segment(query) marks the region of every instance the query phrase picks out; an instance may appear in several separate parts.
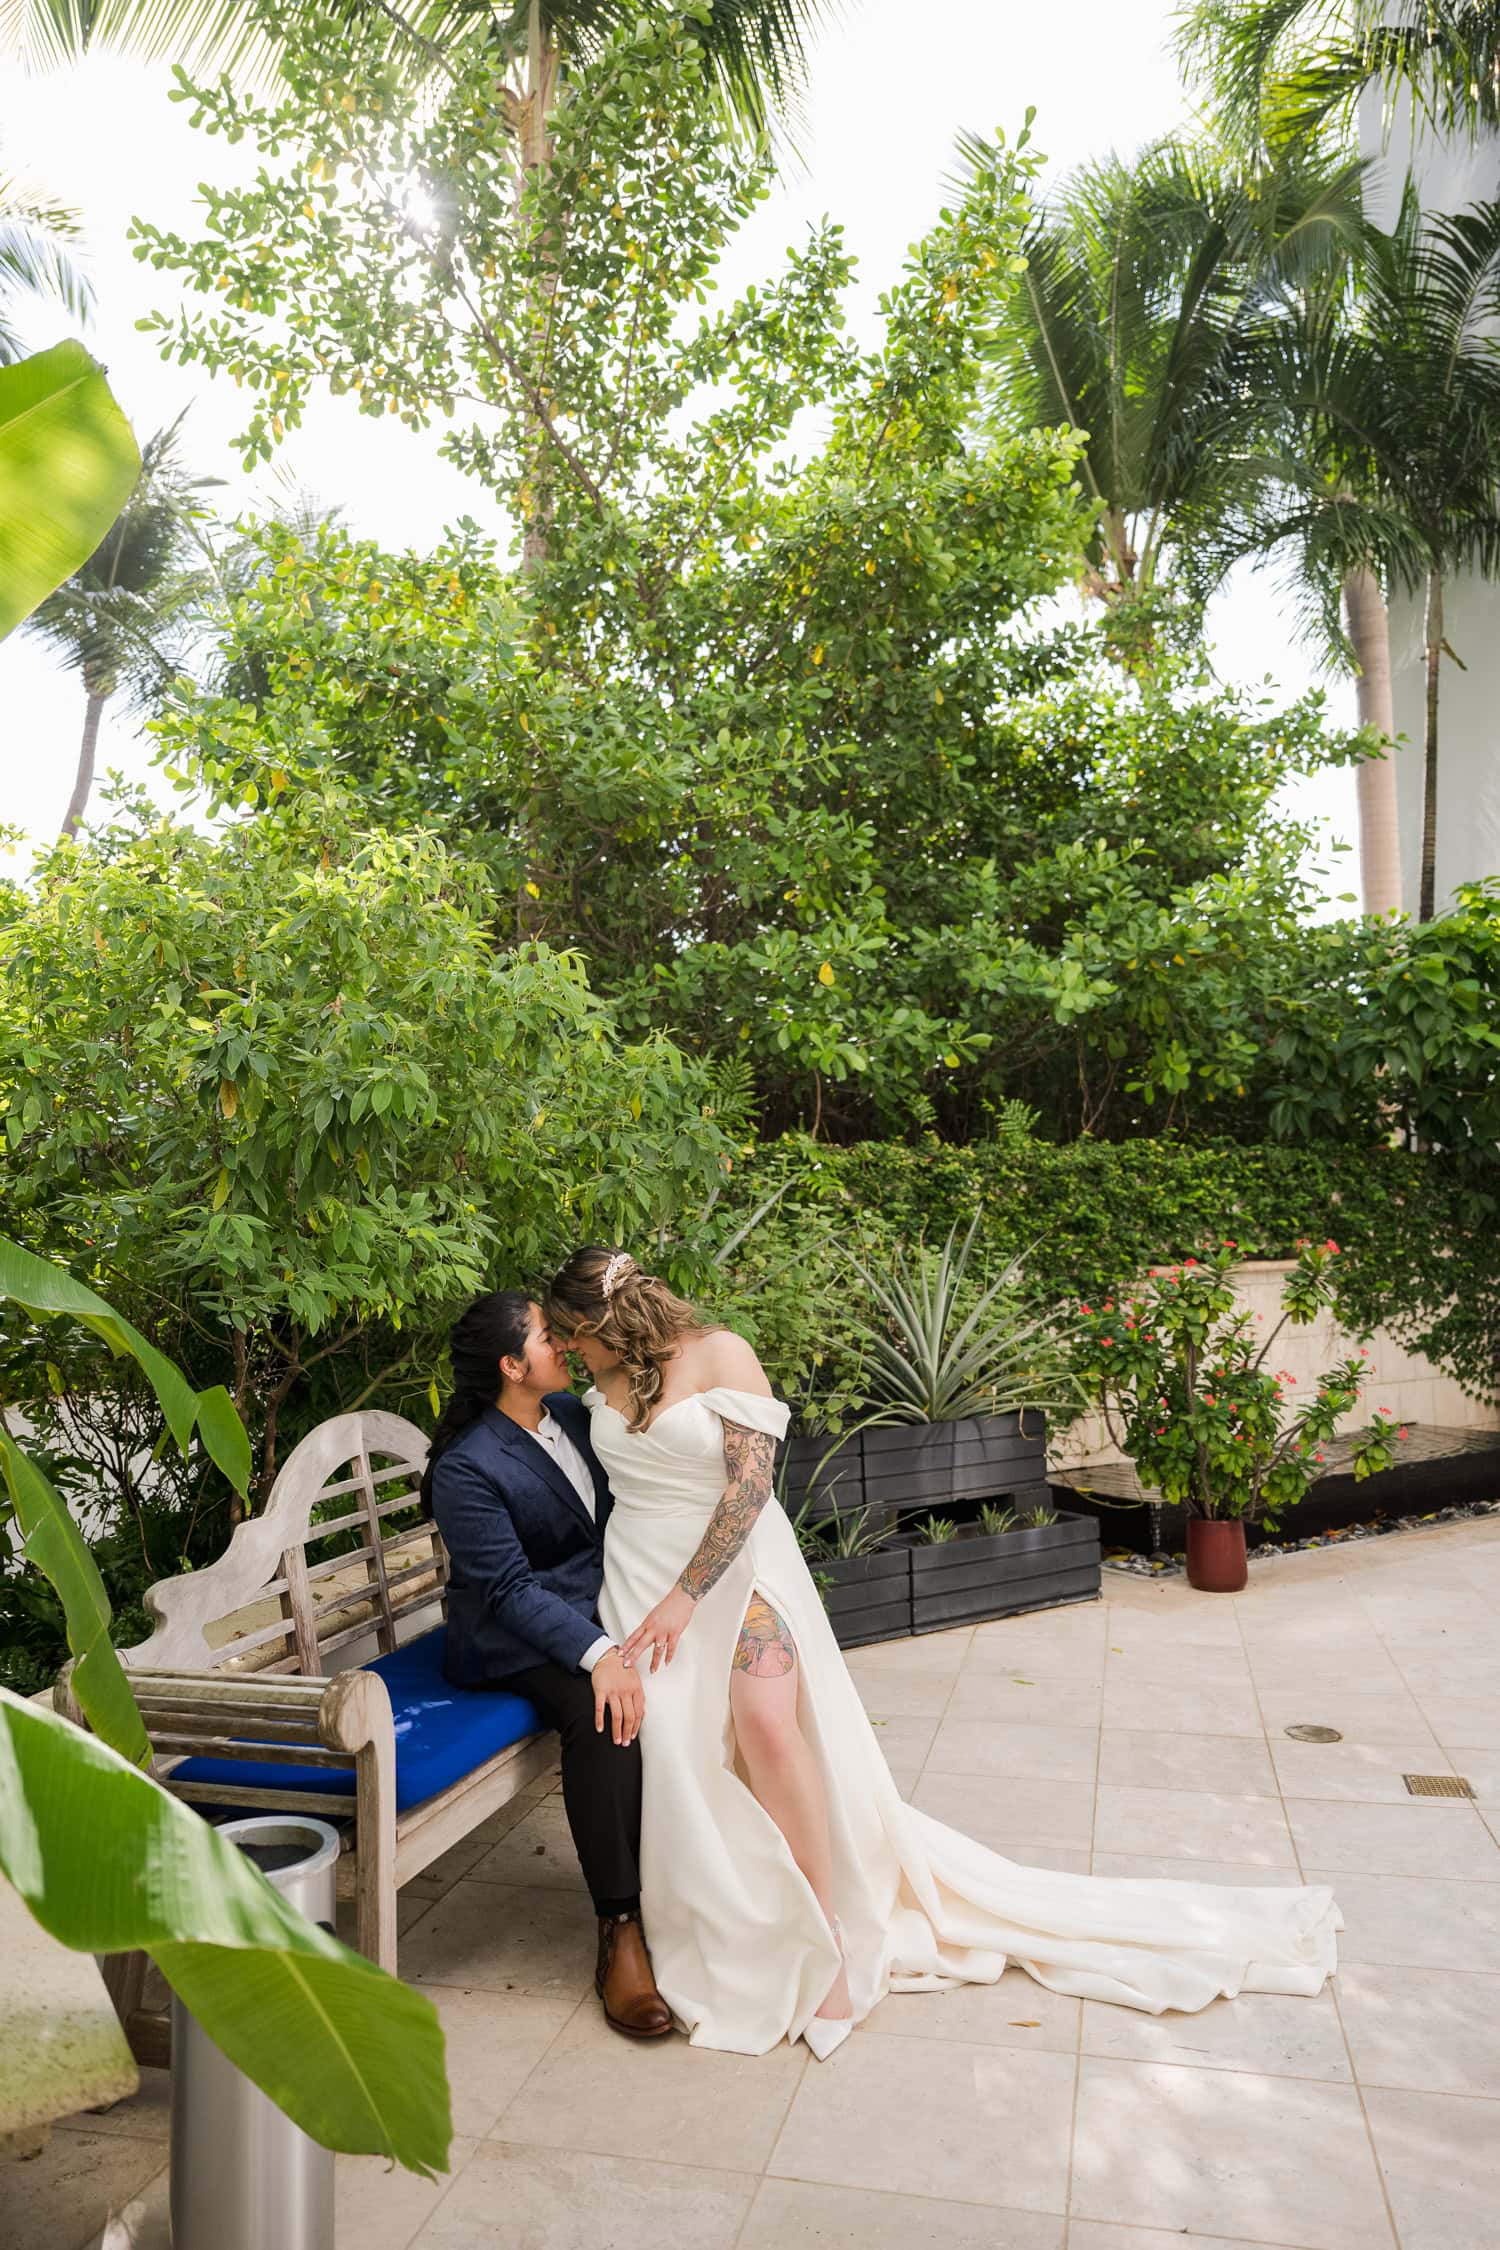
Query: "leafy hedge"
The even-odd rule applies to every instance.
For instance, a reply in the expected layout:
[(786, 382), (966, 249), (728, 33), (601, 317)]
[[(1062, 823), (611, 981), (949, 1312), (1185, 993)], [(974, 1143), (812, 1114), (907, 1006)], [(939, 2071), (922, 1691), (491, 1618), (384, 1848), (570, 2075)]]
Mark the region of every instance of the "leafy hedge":
[(871, 1143), (831, 1148), (798, 1136), (761, 1144), (737, 1174), (737, 1199), (749, 1203), (783, 1180), (790, 1182), (776, 1218), (777, 1230), (833, 1240), (851, 1228), (865, 1238), (935, 1236), (981, 1212), (985, 1245), (992, 1258), (1028, 1251), (1028, 1285), (1043, 1303), (1103, 1292), (1157, 1261), (1194, 1254), (1228, 1237), (1266, 1259), (1293, 1255), (1297, 1237), (1335, 1238), (1344, 1252), (1342, 1302), (1345, 1319), (1360, 1329), (1383, 1323), (1403, 1342), (1429, 1353), (1475, 1395), (1493, 1395), (1500, 1366), (1500, 1245), (1493, 1227), (1472, 1227), (1472, 1200), (1444, 1162), (1391, 1148), (1155, 1140), (1057, 1145), (1019, 1137), (971, 1146)]

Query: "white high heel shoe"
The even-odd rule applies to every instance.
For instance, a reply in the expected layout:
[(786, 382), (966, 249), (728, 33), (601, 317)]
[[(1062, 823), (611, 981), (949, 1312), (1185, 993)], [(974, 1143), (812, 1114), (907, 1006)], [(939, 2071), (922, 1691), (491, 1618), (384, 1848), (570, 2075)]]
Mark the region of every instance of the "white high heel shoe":
[[(814, 2015), (805, 2026), (801, 2035), (817, 2059), (826, 2061), (848, 2037), (852, 2029), (852, 2017), (830, 2018)], [(836, 1916), (831, 1919), (831, 1927), (842, 1958), (846, 1958), (841, 1924)]]

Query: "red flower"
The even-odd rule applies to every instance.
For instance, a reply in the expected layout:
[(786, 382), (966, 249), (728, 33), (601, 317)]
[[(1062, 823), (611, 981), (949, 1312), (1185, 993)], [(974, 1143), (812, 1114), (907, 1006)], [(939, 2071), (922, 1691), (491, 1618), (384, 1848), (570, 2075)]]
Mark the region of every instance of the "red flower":
[(1186, 1268), (1195, 1268), (1198, 1262), (1195, 1258), (1189, 1257), (1184, 1262)]
[(1107, 1347), (1113, 1346), (1115, 1339), (1111, 1336), (1106, 1336), (1101, 1339), (1101, 1343)]
[(1217, 1403), (1215, 1397), (1212, 1395), (1205, 1394), (1205, 1404), (1213, 1408)]
[(1339, 1247), (1334, 1239), (1330, 1238), (1324, 1244), (1326, 1252), (1333, 1255), (1339, 1254)]
[(1408, 1429), (1404, 1426), (1400, 1426), (1397, 1431), (1398, 1438), (1403, 1440), (1407, 1438), (1408, 1434)]
[(1231, 1249), (1238, 1247), (1237, 1243), (1232, 1239), (1226, 1237), (1223, 1243), (1223, 1247)]
[(1091, 1315), (1092, 1308), (1085, 1302), (1080, 1301), (1080, 1310), (1083, 1315)]
[(1112, 1312), (1115, 1309), (1113, 1300), (1106, 1300), (1103, 1305), (1102, 1310), (1106, 1313)]
[(1392, 1417), (1392, 1409), (1382, 1406), (1375, 1409), (1378, 1414), (1388, 1417)]

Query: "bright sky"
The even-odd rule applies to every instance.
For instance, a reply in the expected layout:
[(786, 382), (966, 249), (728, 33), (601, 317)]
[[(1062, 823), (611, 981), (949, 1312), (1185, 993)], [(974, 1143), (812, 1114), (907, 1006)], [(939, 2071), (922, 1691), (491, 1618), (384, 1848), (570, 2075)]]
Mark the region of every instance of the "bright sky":
[[(813, 53), (802, 162), (740, 237), (725, 276), (733, 288), (773, 271), (784, 249), (825, 213), (842, 222), (861, 266), (857, 327), (872, 319), (875, 300), (940, 207), (961, 130), (1018, 129), (1030, 104), (1038, 109), (1033, 138), (1059, 172), (1115, 146), (1127, 151), (1182, 122), (1187, 110), (1168, 48), (1173, 0), (1075, 0), (1066, 11), (998, 6), (991, 0), (927, 0), (915, 20), (905, 0), (846, 0)], [(50, 80), (0, 83), (0, 139), (6, 171), (27, 169), (83, 214), (100, 306), (89, 340), (140, 436), (157, 429), (190, 404), (185, 453), (198, 470), (227, 480), (220, 501), (231, 513), (254, 492), (227, 446), (244, 401), (229, 381), (161, 363), (135, 320), (176, 302), (170, 285), (131, 257), (125, 234), (133, 213), (191, 233), (198, 182), (226, 183), (254, 158), (190, 130), (186, 106), (167, 101), (168, 70), (99, 57)], [(352, 529), (391, 546), (429, 544), (462, 512), (483, 518), (483, 492), (435, 455), (436, 439), (359, 417), (346, 400), (321, 399), (283, 451), (292, 474), (326, 502), (340, 504)], [(22, 632), (0, 646), (0, 819), (44, 837), (58, 825), (69, 794), (84, 706), (80, 683)], [(1314, 676), (1270, 587), (1248, 573), (1217, 600), (1211, 620), (1216, 662), (1226, 678), (1258, 682), (1269, 675), (1283, 695), (1300, 692)], [(1299, 788), (1292, 801), (1299, 814), (1328, 819), (1341, 839), (1353, 840), (1353, 778), (1339, 773)], [(150, 750), (126, 718), (105, 713), (98, 764), (148, 779)], [(1353, 724), (1353, 689), (1337, 681), (1330, 692), (1334, 719)], [(67, 323), (42, 314), (29, 340), (39, 348), (67, 332)], [(1352, 858), (1333, 860), (1332, 893), (1354, 887)]]

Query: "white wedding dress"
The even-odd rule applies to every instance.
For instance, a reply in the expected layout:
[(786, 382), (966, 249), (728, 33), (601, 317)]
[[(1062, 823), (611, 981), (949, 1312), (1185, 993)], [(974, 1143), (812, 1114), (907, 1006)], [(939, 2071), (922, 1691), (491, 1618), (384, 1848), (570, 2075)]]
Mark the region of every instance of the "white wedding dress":
[[(789, 1625), (800, 1655), (800, 1723), (821, 1764), (830, 1817), (836, 1908), (842, 1927), (855, 2022), (892, 1990), (935, 1990), (960, 1982), (994, 1982), (1012, 1961), (1049, 1989), (1155, 2012), (1201, 2009), (1217, 1996), (1252, 1990), (1314, 1996), (1334, 1969), (1341, 1918), (1329, 1887), (1257, 1888), (1084, 1875), (1023, 1866), (905, 1804), (889, 1772), (784, 1511), (771, 1500), (735, 1561), (699, 1604), (671, 1662), (652, 1675), (644, 1658), (642, 1910), (659, 1988), (694, 2044), (756, 2055), (799, 2035), (828, 2046), (826, 2022), (807, 2028), (838, 1971), (838, 1949), (815, 1897), (780, 1833), (736, 1769), (729, 1696), (732, 1661), (749, 1598), (757, 1590)], [(587, 1393), (594, 1447), (609, 1476), (615, 1503), (607, 1528), (601, 1618), (622, 1640), (669, 1590), (695, 1551), (726, 1483), (723, 1421), (781, 1436), (789, 1409), (769, 1398), (718, 1387), (678, 1401), (634, 1433), (596, 1388)]]

